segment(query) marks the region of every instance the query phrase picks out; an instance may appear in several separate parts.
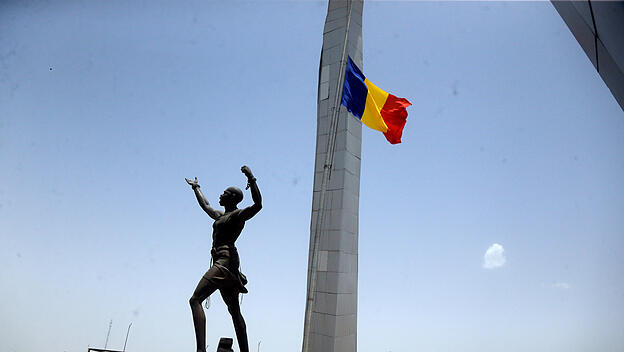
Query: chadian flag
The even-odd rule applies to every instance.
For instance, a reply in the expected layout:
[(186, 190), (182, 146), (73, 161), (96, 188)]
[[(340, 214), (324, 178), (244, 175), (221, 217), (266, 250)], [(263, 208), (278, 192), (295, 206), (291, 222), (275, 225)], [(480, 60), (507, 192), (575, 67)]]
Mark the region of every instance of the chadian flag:
[(392, 144), (401, 143), (402, 132), (406, 122), (407, 116), (406, 108), (412, 104), (404, 98), (399, 98), (382, 90), (367, 79), (349, 56), (345, 75), (342, 99), (341, 104), (364, 124), (372, 129), (383, 132), (387, 140)]

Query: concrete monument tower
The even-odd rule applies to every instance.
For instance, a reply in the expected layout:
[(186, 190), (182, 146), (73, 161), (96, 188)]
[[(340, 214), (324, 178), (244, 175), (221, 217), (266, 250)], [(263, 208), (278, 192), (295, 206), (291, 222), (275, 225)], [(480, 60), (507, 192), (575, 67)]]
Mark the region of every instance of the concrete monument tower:
[(307, 298), (304, 326), (303, 352), (355, 352), (357, 348), (357, 284), (358, 262), (358, 225), (361, 143), (361, 122), (349, 114), (341, 104), (343, 79), (348, 56), (362, 69), (362, 18), (363, 0), (330, 0), (323, 35), (323, 44), (319, 72), (317, 111), (317, 130), (314, 186), (310, 234)]

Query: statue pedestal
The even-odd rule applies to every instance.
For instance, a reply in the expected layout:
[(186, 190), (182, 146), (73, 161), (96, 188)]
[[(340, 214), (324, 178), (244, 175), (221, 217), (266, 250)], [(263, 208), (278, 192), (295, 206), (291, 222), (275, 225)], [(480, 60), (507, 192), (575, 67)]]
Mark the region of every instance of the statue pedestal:
[(232, 348), (233, 340), (232, 338), (227, 338), (221, 337), (223, 338), (220, 338), (217, 350), (217, 352), (234, 352)]

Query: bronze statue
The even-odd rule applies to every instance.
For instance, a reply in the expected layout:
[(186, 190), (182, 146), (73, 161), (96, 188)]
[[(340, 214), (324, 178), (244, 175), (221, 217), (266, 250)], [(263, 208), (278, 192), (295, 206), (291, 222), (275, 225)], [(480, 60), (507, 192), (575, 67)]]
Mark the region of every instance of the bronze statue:
[(200, 191), (200, 186), (196, 177), (193, 181), (185, 178), (186, 182), (191, 185), (200, 206), (214, 220), (212, 237), (213, 241), (211, 253), (212, 259), (212, 265), (199, 282), (189, 302), (191, 307), (197, 345), (197, 352), (205, 352), (205, 316), (201, 303), (218, 289), (231, 314), (239, 346), (241, 352), (249, 352), (245, 321), (241, 313), (238, 298), (239, 293), (247, 293), (245, 286), (247, 279), (240, 271), (240, 262), (238, 253), (234, 244), (243, 229), (245, 223), (262, 209), (261, 196), (254, 177), (249, 167), (244, 166), (240, 169), (248, 178), (247, 188), (250, 188), (254, 204), (243, 209), (238, 209), (237, 205), (243, 198), (243, 192), (237, 187), (228, 187), (219, 198), (219, 204), (225, 208), (225, 212), (213, 209)]

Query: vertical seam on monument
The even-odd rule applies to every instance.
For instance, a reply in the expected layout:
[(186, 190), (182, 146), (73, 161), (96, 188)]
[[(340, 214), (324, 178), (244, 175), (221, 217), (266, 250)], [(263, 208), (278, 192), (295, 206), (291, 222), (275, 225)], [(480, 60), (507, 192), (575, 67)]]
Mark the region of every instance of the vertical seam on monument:
[(589, 7), (592, 20), (594, 37), (594, 46), (596, 65), (596, 70), (600, 73), (600, 68), (598, 57), (598, 40), (599, 38), (596, 24), (592, 5), (591, 0), (588, 0)]

